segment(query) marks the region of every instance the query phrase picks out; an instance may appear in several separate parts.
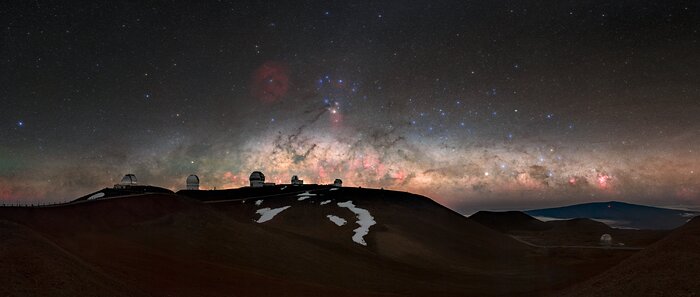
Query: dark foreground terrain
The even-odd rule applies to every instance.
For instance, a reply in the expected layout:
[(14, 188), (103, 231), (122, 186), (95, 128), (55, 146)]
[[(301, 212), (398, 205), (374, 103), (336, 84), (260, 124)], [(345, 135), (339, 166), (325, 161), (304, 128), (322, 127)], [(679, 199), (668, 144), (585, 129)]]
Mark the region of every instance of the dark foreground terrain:
[(586, 281), (567, 289), (557, 296), (585, 297), (619, 296), (700, 296), (700, 218), (694, 218), (687, 224), (675, 230), (668, 236), (649, 247), (630, 257), (614, 267)]
[[(599, 278), (617, 269), (616, 277), (631, 276), (638, 257), (650, 258), (677, 254), (679, 266), (683, 257), (698, 257), (697, 248), (690, 250), (680, 242), (697, 235), (697, 221), (642, 251), (606, 248), (589, 249), (542, 247), (468, 219), (422, 196), (400, 192), (323, 186), (279, 187), (271, 188), (148, 194), (79, 201), (66, 205), (40, 208), (0, 207), (0, 295), (7, 296), (542, 296), (562, 293), (573, 294), (572, 287), (590, 291), (616, 278)], [(328, 218), (330, 214), (347, 222), (339, 226)], [(685, 268), (687, 273), (698, 272), (697, 265)], [(279, 211), (276, 215), (266, 217), (265, 210)], [(357, 230), (369, 226), (367, 234)]]
[(539, 246), (568, 246), (601, 247), (600, 238), (604, 233), (612, 236), (611, 248), (626, 248), (641, 249), (668, 235), (671, 231), (665, 230), (642, 230), (613, 228), (603, 223), (585, 218), (579, 218), (563, 220), (556, 220), (543, 222), (530, 216), (523, 212), (516, 211), (498, 212), (480, 211), (468, 218), (485, 226), (523, 241)]

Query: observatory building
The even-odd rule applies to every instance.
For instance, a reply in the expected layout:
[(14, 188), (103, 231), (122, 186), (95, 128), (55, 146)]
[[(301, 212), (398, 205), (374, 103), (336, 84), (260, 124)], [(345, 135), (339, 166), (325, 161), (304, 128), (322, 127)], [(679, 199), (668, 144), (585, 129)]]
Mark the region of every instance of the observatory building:
[(342, 180), (340, 179), (335, 179), (334, 183), (333, 184), (334, 187), (342, 187)]
[(159, 187), (142, 184), (139, 184), (135, 174), (125, 174), (119, 183), (114, 185), (112, 188), (105, 188), (101, 190), (73, 200), (73, 201), (87, 201), (107, 199), (116, 198), (124, 196), (147, 194), (175, 194), (171, 190)]
[(252, 172), (249, 178), (250, 183), (250, 187), (263, 187), (265, 184), (265, 176), (262, 172), (258, 171), (253, 171), (255, 172)]
[(189, 190), (199, 190), (200, 181), (198, 177), (199, 176), (192, 174), (194, 175), (189, 175), (186, 180), (186, 189)]
[(303, 185), (304, 181), (299, 179), (297, 175), (293, 175), (291, 179), (291, 185)]
[(115, 190), (116, 189), (125, 189), (138, 185), (136, 176), (133, 174), (126, 174), (122, 179), (119, 184), (114, 185)]
[(603, 234), (600, 238), (600, 244), (606, 246), (610, 246), (612, 243), (612, 238), (610, 234)]

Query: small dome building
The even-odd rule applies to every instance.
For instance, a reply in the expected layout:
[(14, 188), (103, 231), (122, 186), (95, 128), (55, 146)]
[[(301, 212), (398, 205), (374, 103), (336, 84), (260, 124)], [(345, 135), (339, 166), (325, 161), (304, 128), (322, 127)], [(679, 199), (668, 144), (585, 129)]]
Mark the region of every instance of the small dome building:
[(126, 174), (122, 179), (120, 183), (118, 184), (123, 185), (136, 185), (137, 183), (137, 179), (135, 175), (133, 174)]
[(116, 189), (125, 189), (138, 185), (136, 176), (133, 174), (126, 174), (121, 180), (118, 184), (114, 185), (115, 190)]
[(194, 175), (189, 175), (186, 180), (186, 189), (189, 190), (199, 190), (200, 182), (198, 176), (193, 174)]
[(603, 234), (600, 238), (600, 244), (606, 246), (610, 246), (612, 243), (612, 236), (609, 234)]
[(249, 178), (250, 183), (250, 187), (263, 187), (265, 184), (265, 176), (262, 172), (258, 171), (253, 171), (255, 172), (252, 172)]
[(340, 179), (335, 179), (334, 183), (333, 184), (334, 187), (342, 187), (342, 180)]
[(292, 176), (291, 181), (291, 185), (303, 185), (303, 180), (300, 180), (297, 175), (293, 175), (295, 176)]
[(95, 193), (91, 196), (84, 196), (75, 200), (91, 200), (116, 197), (126, 195), (152, 193), (164, 193), (173, 194), (171, 190), (155, 186), (144, 184), (139, 184), (135, 174), (125, 174), (119, 183), (115, 184), (113, 188), (109, 189), (105, 189), (101, 192)]

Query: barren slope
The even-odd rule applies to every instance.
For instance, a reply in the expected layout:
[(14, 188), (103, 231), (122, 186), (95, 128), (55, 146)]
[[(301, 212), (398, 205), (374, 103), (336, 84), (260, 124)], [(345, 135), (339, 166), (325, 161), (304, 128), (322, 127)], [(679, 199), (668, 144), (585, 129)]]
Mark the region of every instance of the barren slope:
[(556, 296), (686, 296), (697, 296), (700, 292), (700, 234), (700, 219), (695, 218), (682, 227), (674, 231), (670, 235), (644, 250), (630, 257), (611, 269), (583, 283), (572, 287)]
[(0, 296), (81, 296), (98, 291), (100, 296), (145, 296), (145, 294), (115, 279), (58, 246), (49, 240), (26, 227), (0, 219), (0, 275), (2, 275), (0, 289)]
[[(119, 295), (120, 286), (155, 296), (275, 296), (283, 293), (289, 296), (368, 296), (391, 295), (414, 296), (516, 296), (547, 292), (564, 287), (584, 276), (568, 264), (545, 260), (547, 255), (512, 238), (473, 222), (425, 197), (400, 192), (349, 188), (334, 189), (321, 186), (292, 189), (267, 188), (256, 194), (255, 190), (198, 192), (191, 198), (173, 194), (149, 194), (83, 202), (65, 206), (42, 208), (0, 208), (0, 217), (26, 226), (7, 236), (20, 239), (26, 233), (46, 238), (76, 258), (75, 262), (66, 263), (46, 270), (51, 277), (60, 278), (74, 271), (97, 277), (101, 275), (117, 284), (114, 295)], [(66, 276), (66, 291), (82, 289), (84, 284), (72, 282), (83, 278)], [(25, 284), (34, 275), (13, 273), (9, 280)], [(82, 295), (100, 295), (101, 287), (91, 286)], [(111, 289), (113, 285), (98, 277), (94, 282)], [(340, 226), (328, 219), (329, 214), (346, 223)], [(266, 209), (271, 211), (266, 221), (259, 221)], [(366, 233), (357, 234), (361, 224), (366, 225)]]

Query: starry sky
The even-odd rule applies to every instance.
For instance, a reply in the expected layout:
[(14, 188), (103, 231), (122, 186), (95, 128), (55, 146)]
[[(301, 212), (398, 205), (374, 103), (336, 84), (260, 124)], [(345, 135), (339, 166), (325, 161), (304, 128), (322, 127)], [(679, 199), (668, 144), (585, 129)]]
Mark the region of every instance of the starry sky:
[(288, 183), (292, 173), (309, 183), (329, 183), (341, 177), (346, 185), (404, 190), (426, 195), (458, 211), (538, 207), (593, 201), (616, 200), (657, 205), (700, 206), (700, 6), (697, 1), (226, 1), (64, 1), (28, 0), (0, 3), (0, 200), (4, 203), (43, 203), (69, 200), (117, 183), (125, 173), (135, 173), (141, 182), (177, 190), (183, 188), (186, 175), (198, 174), (204, 189), (242, 187), (253, 170), (262, 170), (271, 182)]

